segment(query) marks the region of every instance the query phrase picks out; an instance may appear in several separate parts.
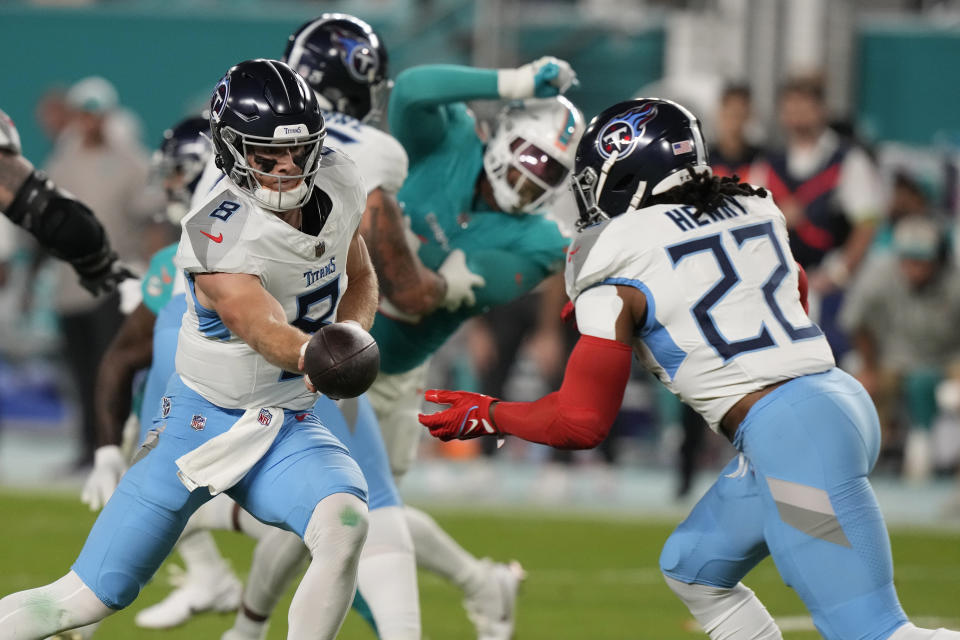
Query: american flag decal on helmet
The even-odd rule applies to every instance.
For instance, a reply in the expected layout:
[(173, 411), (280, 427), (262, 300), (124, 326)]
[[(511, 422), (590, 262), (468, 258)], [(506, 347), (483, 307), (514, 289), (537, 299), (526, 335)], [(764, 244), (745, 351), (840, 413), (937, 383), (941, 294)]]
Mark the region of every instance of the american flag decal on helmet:
[(684, 140), (684, 141), (673, 143), (672, 144), (673, 155), (680, 155), (686, 153), (690, 153), (694, 151), (693, 144), (690, 140)]

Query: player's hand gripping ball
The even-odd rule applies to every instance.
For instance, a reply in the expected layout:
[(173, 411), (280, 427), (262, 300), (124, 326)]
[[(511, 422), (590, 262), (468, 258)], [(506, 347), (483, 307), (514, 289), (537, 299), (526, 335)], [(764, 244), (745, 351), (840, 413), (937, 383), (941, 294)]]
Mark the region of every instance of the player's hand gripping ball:
[(335, 400), (358, 397), (370, 387), (378, 374), (380, 359), (379, 349), (372, 336), (353, 320), (325, 325), (315, 332), (302, 350), (300, 367), (307, 375), (307, 386)]

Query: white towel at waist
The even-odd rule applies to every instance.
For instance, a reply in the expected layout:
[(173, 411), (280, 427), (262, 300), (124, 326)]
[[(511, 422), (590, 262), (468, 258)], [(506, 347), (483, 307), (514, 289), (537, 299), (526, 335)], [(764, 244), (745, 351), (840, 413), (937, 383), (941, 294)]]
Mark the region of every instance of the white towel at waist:
[(231, 428), (176, 460), (179, 479), (188, 490), (192, 491), (200, 487), (207, 487), (214, 496), (236, 485), (270, 448), (284, 421), (284, 412), (280, 407), (248, 409)]

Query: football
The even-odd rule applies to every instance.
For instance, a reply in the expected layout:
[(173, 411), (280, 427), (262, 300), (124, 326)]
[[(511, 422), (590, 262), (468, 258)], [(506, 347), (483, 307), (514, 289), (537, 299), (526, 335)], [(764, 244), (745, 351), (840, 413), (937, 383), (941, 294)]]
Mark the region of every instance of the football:
[(366, 391), (374, 381), (379, 370), (380, 357), (378, 345), (370, 334), (357, 324), (352, 322), (336, 322), (322, 327), (311, 337), (304, 354), (304, 370), (317, 390), (335, 400), (357, 397)]

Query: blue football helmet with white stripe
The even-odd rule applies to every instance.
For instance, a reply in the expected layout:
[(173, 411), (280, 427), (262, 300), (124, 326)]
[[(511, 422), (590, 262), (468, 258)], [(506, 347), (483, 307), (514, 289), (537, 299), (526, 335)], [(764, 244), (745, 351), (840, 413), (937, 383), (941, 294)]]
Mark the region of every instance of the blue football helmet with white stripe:
[(355, 17), (340, 13), (326, 13), (303, 25), (289, 37), (283, 60), (305, 79), (327, 105), (321, 105), (326, 109), (346, 114), (365, 122), (375, 122), (381, 116), (391, 84), (388, 78), (388, 58), (386, 49), (382, 41), (369, 24)]
[(690, 169), (698, 173), (709, 172), (707, 149), (700, 128), (699, 120), (687, 108), (668, 100), (651, 98), (624, 101), (607, 108), (592, 120), (577, 147), (572, 187), (576, 197), (582, 227), (643, 207), (651, 196), (662, 193), (691, 179)]

